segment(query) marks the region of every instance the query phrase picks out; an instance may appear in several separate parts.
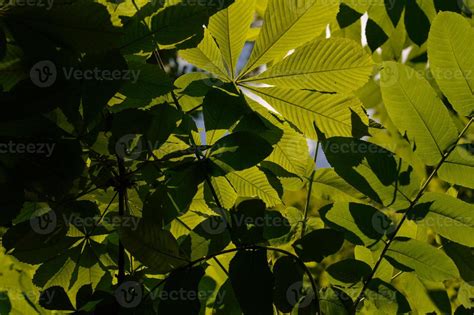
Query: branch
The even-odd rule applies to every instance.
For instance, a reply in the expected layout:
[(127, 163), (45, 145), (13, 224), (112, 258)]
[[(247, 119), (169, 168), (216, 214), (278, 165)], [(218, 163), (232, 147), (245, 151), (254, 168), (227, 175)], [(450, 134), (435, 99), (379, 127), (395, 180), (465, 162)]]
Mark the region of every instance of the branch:
[(365, 290), (367, 290), (368, 286), (373, 279), (375, 274), (379, 267), (387, 252), (407, 218), (409, 213), (414, 207), (423, 195), (429, 184), (443, 164), (454, 150), (461, 139), (467, 131), (472, 123), (474, 119), (472, 117), (465, 127), (461, 132), (456, 140), (452, 145), (443, 155), (440, 161), (432, 172), (419, 191), (400, 221), (395, 230), (384, 247), (371, 273), (365, 282), (363, 287), (359, 295), (354, 303), (353, 310), (352, 310), (355, 315), (358, 304), (364, 299)]

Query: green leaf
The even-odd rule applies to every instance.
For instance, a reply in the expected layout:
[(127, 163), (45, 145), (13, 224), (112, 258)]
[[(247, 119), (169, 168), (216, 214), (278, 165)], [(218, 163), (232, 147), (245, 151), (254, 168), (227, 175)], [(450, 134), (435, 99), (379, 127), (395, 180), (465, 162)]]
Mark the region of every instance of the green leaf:
[(289, 50), (296, 48), (320, 35), (327, 25), (336, 17), (339, 6), (339, 1), (304, 0), (298, 1), (273, 0), (269, 2), (268, 7), (265, 13), (264, 21), (265, 21), (249, 60), (241, 75), (245, 75), (259, 66), (284, 57)]
[(428, 34), (430, 30), (430, 21), (424, 11), (420, 7), (416, 1), (412, 1), (408, 0), (406, 4), (405, 17), (405, 24), (408, 35), (413, 42), (419, 46), (425, 43), (428, 38)]
[(347, 136), (351, 135), (353, 127), (352, 122), (354, 115), (364, 116), (362, 109), (362, 105), (356, 97), (347, 95), (333, 94), (328, 94), (303, 90), (294, 90), (278, 88), (260, 88), (245, 86), (245, 88), (261, 97), (289, 121), (296, 125), (305, 136), (313, 139), (317, 138), (313, 123), (315, 122), (319, 129), (324, 132), (327, 136), (345, 135)]
[(293, 243), (293, 247), (298, 255), (303, 261), (308, 262), (312, 261), (316, 262), (320, 262), (327, 256), (334, 254), (340, 250), (343, 244), (344, 240), (343, 234), (337, 231), (330, 229), (319, 229), (310, 232), (300, 239)]
[(373, 53), (377, 48), (381, 46), (389, 39), (387, 35), (384, 31), (376, 22), (369, 18), (366, 28), (366, 35), (369, 47)]
[(334, 263), (327, 267), (326, 271), (332, 279), (334, 284), (343, 284), (341, 285), (350, 284), (355, 284), (365, 279), (370, 274), (372, 270), (370, 266), (365, 262), (353, 259), (346, 259)]
[(468, 150), (469, 148), (459, 144), (449, 156), (440, 168), (437, 173), (439, 177), (447, 182), (474, 189), (474, 176), (466, 176), (466, 174), (472, 174), (474, 171), (474, 155)]
[(9, 254), (24, 262), (31, 264), (39, 264), (49, 260), (71, 247), (79, 238), (67, 237), (68, 227), (63, 217), (59, 216), (52, 209), (51, 211), (39, 212), (31, 217), (31, 219), (13, 226), (3, 235), (2, 244)]
[(267, 207), (271, 207), (282, 203), (278, 193), (271, 184), (265, 173), (256, 167), (252, 167), (252, 168), (227, 174), (226, 177), (234, 188), (239, 196), (244, 197), (257, 197), (261, 199), (266, 203)]
[(357, 245), (364, 245), (368, 247), (372, 246), (379, 241), (391, 225), (391, 221), (386, 215), (375, 208), (368, 205), (353, 203), (346, 203), (340, 202), (323, 207), (320, 211), (321, 215), (334, 229), (338, 229), (345, 233), (345, 238)]
[(255, 82), (268, 84), (283, 88), (302, 89), (307, 89), (328, 92), (335, 92), (347, 94), (358, 89), (366, 84), (373, 70), (373, 62), (369, 54), (367, 54), (359, 44), (349, 39), (339, 38), (333, 38), (329, 39), (319, 39), (314, 41), (309, 44), (297, 49), (294, 53), (280, 62), (274, 65), (260, 75), (244, 80), (246, 82)]
[(302, 290), (304, 273), (298, 263), (294, 258), (287, 256), (283, 256), (276, 261), (273, 267), (273, 272), (275, 279), (275, 283), (273, 291), (273, 300), (275, 305), (281, 312), (286, 313), (291, 312), (294, 306), (288, 294), (292, 289), (299, 294)]
[(56, 3), (47, 11), (44, 7), (34, 6), (16, 6), (9, 10), (6, 17), (7, 26), (14, 31), (14, 36), (32, 36), (31, 41), (43, 41), (43, 45), (48, 46), (51, 44), (73, 49), (79, 52), (103, 52), (117, 47), (120, 39), (121, 33), (120, 29), (111, 24), (110, 16), (105, 6), (90, 0), (80, 0), (78, 1), (60, 1)]
[[(212, 176), (210, 180), (213, 187), (216, 193), (218, 199), (224, 209), (229, 209), (233, 207), (237, 198), (237, 194), (232, 186), (225, 176)], [(204, 185), (204, 190), (205, 198), (210, 205), (215, 203), (214, 197), (210, 188), (206, 181)]]
[(137, 76), (126, 81), (124, 85), (121, 88), (121, 93), (130, 98), (143, 99), (152, 99), (166, 94), (173, 90), (173, 82), (161, 68), (157, 65), (147, 64), (135, 61), (128, 61), (129, 72)]
[(26, 68), (22, 61), (23, 54), (20, 48), (16, 46), (12, 45), (6, 45), (6, 56), (0, 59), (0, 85), (3, 91), (8, 91), (20, 81), (27, 77), (27, 73)]
[(395, 288), (390, 284), (381, 280), (376, 278), (370, 282), (367, 289), (366, 294), (367, 301), (366, 310), (369, 314), (373, 313), (394, 314), (399, 314), (406, 313), (410, 311), (410, 307), (405, 297)]
[(279, 141), (274, 146), (273, 152), (267, 157), (266, 161), (275, 163), (282, 167), (290, 173), (303, 177), (307, 175), (308, 163), (311, 159), (306, 139), (303, 135), (297, 132), (286, 123), (279, 125), (283, 131), (283, 134)]
[(383, 85), (381, 89), (385, 106), (391, 119), (401, 133), (407, 132), (410, 140), (416, 143), (416, 151), (427, 165), (435, 165), (440, 161), (443, 154), (457, 140), (457, 131), (447, 109), (426, 80), (421, 75), (411, 68), (407, 66), (393, 62), (385, 62), (381, 72)]
[[(172, 272), (169, 276), (159, 296), (160, 301), (157, 312), (161, 314), (171, 314), (175, 312), (179, 314), (184, 314), (195, 315), (199, 314), (201, 306), (199, 286), (201, 280), (205, 274), (203, 267), (200, 266), (189, 269)], [(186, 294), (186, 298), (173, 298), (177, 292), (183, 292)]]
[(8, 296), (8, 292), (4, 291), (1, 291), (0, 294), (0, 314), (10, 314), (12, 307), (10, 300)]
[(456, 110), (463, 116), (469, 116), (474, 110), (474, 57), (470, 52), (474, 50), (474, 30), (468, 21), (463, 16), (449, 12), (442, 12), (435, 18), (429, 34), (428, 47), (428, 55), (431, 72), (442, 91)]
[(474, 206), (470, 204), (445, 194), (433, 193), (428, 192), (424, 194), (420, 199), (417, 205), (413, 208), (412, 217), (416, 222), (432, 229), (437, 233), (448, 239), (465, 246), (474, 247), (474, 239), (472, 236), (474, 233)]
[(203, 112), (206, 131), (206, 141), (208, 145), (213, 145), (218, 140), (220, 135), (230, 130), (241, 117), (249, 111), (248, 107), (243, 96), (233, 93), (233, 86), (224, 85), (223, 87), (211, 89), (204, 98), (203, 107)]
[(205, 70), (211, 73), (224, 80), (228, 81), (229, 77), (223, 62), (222, 55), (216, 43), (207, 29), (205, 29), (203, 39), (199, 45), (195, 48), (185, 50), (181, 50), (179, 53), (182, 58), (201, 69)]
[(170, 49), (177, 48), (189, 48), (194, 47), (202, 38), (204, 30), (203, 25), (208, 25), (210, 17), (218, 11), (227, 8), (234, 0), (210, 0), (203, 2), (174, 2), (173, 5), (169, 5), (152, 17), (150, 24), (151, 34), (162, 48), (166, 48)]
[(144, 221), (140, 221), (139, 225), (135, 228), (123, 226), (119, 232), (120, 238), (125, 248), (137, 259), (152, 270), (159, 273), (166, 273), (174, 269), (185, 265), (188, 261), (180, 255), (177, 241), (169, 231), (163, 230), (158, 226), (150, 222)]
[(473, 284), (474, 280), (474, 249), (469, 247), (464, 246), (456, 243), (444, 240), (443, 243), (443, 247), (447, 255), (453, 260), (456, 265), (458, 269), (462, 279), (467, 283)]
[(321, 199), (330, 201), (335, 202), (362, 202), (367, 199), (364, 195), (355, 189), (336, 173), (334, 169), (317, 169), (314, 177), (313, 182), (312, 196), (317, 197)]
[(227, 279), (223, 285), (220, 288), (217, 294), (217, 297), (223, 297), (221, 298), (216, 298), (213, 305), (213, 310), (215, 313), (215, 315), (241, 315), (242, 313), (238, 302), (235, 296), (230, 279)]
[(262, 161), (271, 154), (273, 148), (267, 141), (260, 137), (248, 132), (240, 131), (226, 136), (215, 143), (210, 150), (209, 157), (210, 161), (226, 173), (240, 170), (244, 170), (256, 165)]
[(398, 278), (397, 282), (399, 290), (401, 291), (408, 300), (412, 308), (424, 314), (432, 313), (434, 312), (438, 314), (451, 314), (451, 305), (443, 283), (436, 283), (425, 281), (421, 281), (414, 273), (403, 273)]
[(226, 9), (220, 11), (213, 16), (211, 18), (209, 22), (209, 30), (215, 38), (228, 69), (231, 79), (234, 78), (240, 54), (245, 44), (250, 27), (250, 26), (254, 19), (255, 9), (255, 4), (256, 0), (237, 0)]
[(93, 247), (100, 245), (92, 241), (87, 246), (86, 241), (82, 241), (79, 245), (73, 248), (51, 260), (43, 264), (37, 269), (33, 279), (33, 283), (38, 286), (45, 289), (55, 286), (60, 286), (64, 288), (72, 304), (76, 306), (76, 297), (79, 290), (85, 285), (91, 285), (94, 292), (105, 273), (104, 267), (100, 262), (100, 253)]
[(389, 0), (384, 0), (385, 8), (389, 16), (392, 23), (395, 27), (397, 26), (402, 14), (406, 4), (406, 0), (393, 1), (393, 2)]
[(424, 242), (418, 240), (403, 238), (396, 238), (392, 243), (386, 254), (387, 259), (395, 267), (403, 271), (414, 271), (420, 278), (433, 281), (442, 281), (459, 277), (458, 269), (451, 259), (442, 251)]
[(381, 147), (375, 144), (351, 138), (335, 137), (323, 141), (322, 147), (328, 161), (334, 168), (336, 173), (356, 189), (374, 201), (387, 206), (391, 206), (395, 208), (401, 208), (408, 207), (411, 201), (419, 190), (420, 180), (413, 171), (413, 168), (392, 153)]
[(252, 251), (239, 251), (232, 259), (229, 266), (229, 277), (236, 297), (244, 314), (255, 315), (268, 315), (273, 314), (273, 305), (272, 294), (274, 277), (268, 266), (267, 259), (267, 251), (262, 249)]

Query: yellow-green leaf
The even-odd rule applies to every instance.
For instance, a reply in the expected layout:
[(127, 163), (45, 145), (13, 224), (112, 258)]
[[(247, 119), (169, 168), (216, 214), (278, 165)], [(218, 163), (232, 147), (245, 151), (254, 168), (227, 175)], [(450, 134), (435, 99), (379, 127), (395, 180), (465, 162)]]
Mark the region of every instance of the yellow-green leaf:
[(407, 132), (409, 139), (416, 144), (416, 151), (423, 161), (428, 165), (435, 165), (440, 161), (443, 154), (456, 140), (458, 135), (454, 124), (450, 117), (449, 112), (428, 82), (418, 73), (413, 69), (407, 66), (394, 62), (384, 62), (381, 74), (383, 83), (381, 88), (384, 103), (388, 113), (393, 122), (402, 134)]
[(428, 45), (428, 54), (431, 71), (439, 86), (442, 91), (447, 97), (455, 109), (462, 115), (467, 116), (471, 114), (474, 110), (474, 30), (468, 21), (460, 15), (450, 12), (443, 12), (436, 17), (432, 25), (429, 36)]
[(339, 8), (339, 1), (335, 0), (300, 0), (296, 1), (280, 0), (270, 0), (264, 18), (265, 21), (259, 37), (256, 42), (250, 58), (241, 76), (243, 76), (259, 66), (281, 58), (285, 56), (287, 52), (304, 44), (320, 35), (325, 29), (328, 23), (335, 19), (337, 13)]
[(356, 90), (364, 85), (368, 80), (373, 70), (373, 62), (371, 56), (365, 52), (361, 46), (352, 40), (341, 38), (332, 38), (330, 39), (319, 39), (298, 49), (290, 56), (281, 61), (257, 77), (247, 79), (246, 81), (262, 83), (288, 88), (301, 89), (310, 89), (328, 92), (339, 92), (346, 93)]
[(240, 54), (245, 44), (248, 32), (249, 32), (251, 24), (254, 18), (255, 8), (255, 0), (238, 0), (226, 9), (220, 11), (210, 18), (209, 29), (211, 33), (215, 38), (232, 78), (234, 78), (237, 64)]

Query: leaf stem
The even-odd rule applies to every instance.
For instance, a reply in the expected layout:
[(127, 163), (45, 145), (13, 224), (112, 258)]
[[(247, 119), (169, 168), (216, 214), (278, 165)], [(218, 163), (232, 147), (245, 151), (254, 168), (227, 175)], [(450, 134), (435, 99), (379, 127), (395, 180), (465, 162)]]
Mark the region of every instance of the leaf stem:
[(459, 135), (456, 140), (451, 146), (443, 155), (441, 159), (435, 168), (425, 182), (421, 188), (398, 224), (393, 234), (389, 237), (388, 241), (384, 247), (371, 273), (365, 282), (363, 287), (359, 295), (356, 299), (353, 306), (352, 313), (355, 314), (357, 309), (358, 304), (364, 299), (364, 295), (370, 283), (373, 279), (379, 267), (391, 245), (407, 218), (409, 213), (414, 207), (422, 196), (430, 183), (446, 160), (456, 147), (458, 143), (467, 131), (473, 122), (474, 118), (471, 118)]
[(304, 236), (306, 228), (309, 211), (310, 206), (310, 202), (313, 184), (314, 178), (316, 172), (317, 166), (317, 160), (320, 143), (318, 140), (317, 143), (315, 150), (314, 159), (314, 163), (312, 172), (309, 178), (309, 182), (305, 208), (303, 221), (302, 224), (301, 238)]
[[(119, 176), (118, 180), (119, 184), (117, 188), (118, 192), (119, 202), (119, 215), (120, 217), (124, 216), (125, 212), (125, 205), (126, 191), (127, 189), (125, 177), (126, 172), (123, 158), (117, 155), (117, 160), (119, 172)], [(123, 283), (125, 279), (125, 249), (121, 241), (119, 240), (118, 265), (118, 283), (119, 285)]]
[[(290, 252), (279, 248), (257, 245), (243, 245), (238, 247), (221, 251), (217, 253), (202, 257), (191, 262), (185, 266), (177, 269), (185, 270), (186, 269), (191, 268), (195, 265), (217, 257), (221, 255), (232, 253), (244, 250), (267, 250), (272, 251), (279, 252), (288, 256), (292, 257), (301, 267), (309, 278), (313, 292), (315, 295), (316, 310), (316, 314), (320, 313), (319, 297), (319, 293), (314, 279), (312, 276), (311, 272), (304, 262), (297, 256)], [(145, 299), (155, 290), (163, 284), (169, 279), (169, 275), (161, 281), (146, 294)]]

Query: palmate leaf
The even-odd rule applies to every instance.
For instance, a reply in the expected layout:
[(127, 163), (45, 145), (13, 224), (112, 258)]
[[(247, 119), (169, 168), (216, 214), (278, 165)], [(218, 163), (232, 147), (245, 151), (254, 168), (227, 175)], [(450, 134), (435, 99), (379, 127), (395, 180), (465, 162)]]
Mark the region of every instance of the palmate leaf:
[(180, 51), (180, 56), (190, 63), (202, 69), (212, 73), (224, 80), (227, 80), (229, 76), (228, 76), (222, 57), (222, 55), (216, 43), (207, 29), (205, 29), (203, 39), (199, 45), (195, 48)]
[(284, 57), (289, 50), (296, 48), (317, 37), (325, 28), (327, 24), (334, 20), (337, 14), (339, 6), (339, 1), (333, 0), (326, 1), (318, 0), (301, 0), (297, 1), (277, 0), (271, 0), (265, 13), (264, 24), (248, 62), (240, 77), (245, 75), (259, 66)]
[(373, 70), (373, 62), (369, 54), (367, 54), (359, 44), (349, 39), (337, 38), (319, 39), (309, 44), (297, 49), (294, 53), (256, 77), (252, 77), (243, 81), (269, 84), (279, 87), (299, 89), (309, 89), (327, 92), (338, 92), (346, 94), (361, 87), (366, 83)]
[(408, 136), (416, 145), (416, 151), (418, 154), (427, 165), (435, 165), (440, 161), (443, 154), (456, 140), (458, 135), (454, 124), (450, 117), (449, 112), (430, 85), (422, 76), (413, 69), (407, 66), (393, 62), (385, 62), (381, 71), (383, 86), (381, 87), (384, 104), (391, 119), (401, 133), (407, 132)]
[(472, 236), (474, 233), (474, 206), (470, 204), (445, 194), (435, 193), (428, 192), (424, 194), (420, 199), (418, 203), (413, 210), (413, 218), (418, 222), (432, 229), (439, 234), (448, 239), (465, 246), (474, 247), (474, 239)]
[(457, 268), (453, 261), (442, 251), (424, 242), (418, 240), (403, 238), (396, 238), (392, 243), (386, 254), (387, 260), (395, 267), (403, 271), (413, 271), (422, 279), (434, 281), (442, 281), (459, 277), (459, 273)]
[[(360, 120), (364, 115), (360, 101), (354, 96), (335, 94), (328, 94), (303, 90), (294, 90), (278, 88), (261, 88), (246, 86), (244, 87), (259, 96), (270, 104), (275, 109), (287, 119), (296, 125), (305, 136), (313, 139), (317, 138), (313, 123), (314, 121), (319, 129), (328, 136), (344, 135), (348, 136), (353, 133), (353, 126), (352, 122), (357, 115)], [(362, 118), (363, 120), (367, 121), (367, 118)]]
[(103, 246), (93, 241), (82, 241), (79, 245), (69, 250), (53, 259), (48, 261), (40, 266), (37, 270), (33, 279), (33, 283), (38, 286), (45, 289), (55, 286), (59, 286), (63, 287), (68, 296), (71, 303), (76, 306), (76, 296), (80, 288), (86, 285), (91, 285), (94, 292), (103, 277), (107, 275), (104, 265), (99, 261), (104, 252)]
[(474, 30), (467, 20), (460, 15), (449, 12), (443, 12), (436, 17), (430, 31), (428, 43), (428, 54), (431, 72), (436, 80), (442, 91), (456, 110), (463, 116), (469, 116), (474, 110), (474, 55), (470, 52), (474, 51)]
[(256, 0), (237, 0), (234, 4), (212, 16), (209, 22), (209, 30), (215, 38), (227, 66), (231, 77), (233, 80), (235, 74), (238, 60), (241, 52), (246, 42), (247, 34), (250, 30), (250, 26), (254, 18), (255, 10), (255, 4)]

